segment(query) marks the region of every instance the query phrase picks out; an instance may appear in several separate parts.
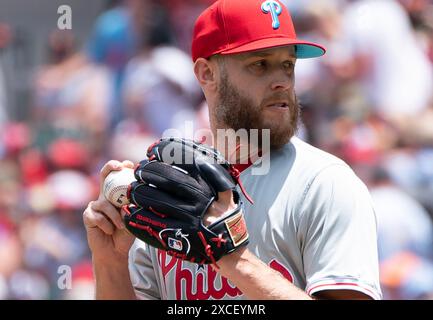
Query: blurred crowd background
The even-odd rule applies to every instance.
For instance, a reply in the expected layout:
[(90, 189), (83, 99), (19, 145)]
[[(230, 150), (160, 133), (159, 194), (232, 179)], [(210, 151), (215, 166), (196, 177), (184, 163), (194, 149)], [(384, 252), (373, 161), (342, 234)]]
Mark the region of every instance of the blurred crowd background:
[[(140, 161), (147, 147), (168, 128), (184, 129), (186, 122), (194, 125), (194, 130), (208, 127), (207, 106), (193, 74), (189, 55), (193, 24), (198, 15), (213, 0), (134, 0), (50, 1), (0, 0), (0, 299), (92, 299), (94, 286), (90, 254), (82, 221), (82, 213), (89, 200), (96, 198), (99, 188), (99, 169), (109, 159)], [(342, 158), (350, 164), (370, 189), (376, 208), (378, 222), (381, 283), (385, 299), (433, 299), (433, 1), (429, 0), (282, 0), (292, 12), (298, 36), (324, 44), (329, 51), (324, 58), (298, 62), (296, 69), (296, 91), (302, 106), (304, 124), (298, 135), (305, 140)], [(72, 30), (57, 29), (58, 7), (62, 4), (70, 5), (72, 12)], [(73, 288), (64, 288), (59, 281), (64, 266), (71, 267)]]

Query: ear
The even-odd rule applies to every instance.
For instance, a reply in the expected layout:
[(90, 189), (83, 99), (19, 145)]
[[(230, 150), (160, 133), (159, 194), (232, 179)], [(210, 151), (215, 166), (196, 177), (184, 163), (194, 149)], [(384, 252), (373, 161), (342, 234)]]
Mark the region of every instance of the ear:
[(202, 58), (200, 58), (195, 62), (194, 69), (195, 74), (202, 88), (208, 90), (215, 90), (217, 87), (218, 71), (217, 64), (213, 61)]

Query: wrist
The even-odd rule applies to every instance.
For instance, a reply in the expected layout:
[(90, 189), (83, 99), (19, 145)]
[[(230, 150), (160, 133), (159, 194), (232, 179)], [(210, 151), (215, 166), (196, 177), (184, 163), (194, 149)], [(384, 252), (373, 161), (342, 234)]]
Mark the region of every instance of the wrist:
[(239, 248), (235, 251), (229, 254), (224, 256), (219, 260), (218, 260), (217, 264), (219, 268), (217, 271), (223, 276), (230, 279), (231, 273), (235, 274), (239, 272), (239, 270), (244, 270), (242, 266), (248, 261), (248, 257), (250, 253), (245, 245), (244, 247)]
[(203, 220), (203, 225), (207, 226), (211, 225), (237, 208), (237, 206), (233, 199), (232, 190), (227, 190), (229, 191), (222, 192), (218, 194), (218, 201), (215, 201), (211, 204), (206, 213)]
[(112, 260), (100, 257), (92, 257), (93, 266), (95, 278), (98, 282), (103, 282), (109, 281), (113, 283), (120, 279), (124, 279), (129, 276), (129, 272), (128, 261), (127, 259), (122, 259)]
[(128, 265), (128, 260), (124, 258), (115, 260), (111, 260), (106, 258), (93, 256), (93, 264), (95, 281), (95, 298), (98, 300), (120, 300), (126, 299), (131, 300), (136, 299), (130, 276)]
[(92, 260), (94, 265), (97, 266), (101, 266), (117, 268), (121, 267), (128, 266), (128, 254), (117, 253), (109, 256), (105, 255), (102, 255), (92, 254)]

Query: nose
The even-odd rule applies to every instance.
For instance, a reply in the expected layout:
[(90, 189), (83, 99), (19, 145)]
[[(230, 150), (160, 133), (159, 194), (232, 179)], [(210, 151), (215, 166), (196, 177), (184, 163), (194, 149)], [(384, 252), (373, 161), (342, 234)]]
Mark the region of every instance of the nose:
[(292, 75), (291, 75), (284, 71), (279, 71), (274, 74), (273, 80), (271, 84), (271, 89), (274, 91), (281, 91), (290, 90), (293, 86), (294, 81)]

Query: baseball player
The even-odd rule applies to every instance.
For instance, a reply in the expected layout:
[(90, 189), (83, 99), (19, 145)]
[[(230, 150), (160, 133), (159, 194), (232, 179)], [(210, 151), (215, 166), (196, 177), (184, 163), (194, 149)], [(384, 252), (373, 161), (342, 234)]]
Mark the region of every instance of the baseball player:
[[(218, 0), (199, 17), (195, 26), (192, 50), (195, 73), (209, 104), (211, 127), (214, 133), (220, 128), (245, 129), (270, 129), (270, 171), (263, 175), (253, 175), (256, 163), (244, 167), (240, 177), (254, 204), (244, 201), (244, 220), (249, 233), (249, 243), (220, 258), (216, 265), (193, 263), (170, 255), (163, 251), (136, 239), (124, 230), (121, 214), (102, 197), (90, 203), (83, 215), (93, 259), (96, 279), (96, 298), (116, 299), (381, 299), (379, 280), (375, 214), (367, 188), (343, 161), (308, 144), (295, 137), (298, 121), (299, 109), (294, 91), (294, 68), (297, 59), (319, 57), (326, 52), (321, 46), (297, 39), (288, 10), (278, 0)], [(233, 208), (232, 192), (221, 192), (218, 198), (208, 210), (204, 223), (209, 224)], [(110, 171), (133, 166), (132, 163), (111, 161), (105, 165), (101, 172), (102, 181)]]

